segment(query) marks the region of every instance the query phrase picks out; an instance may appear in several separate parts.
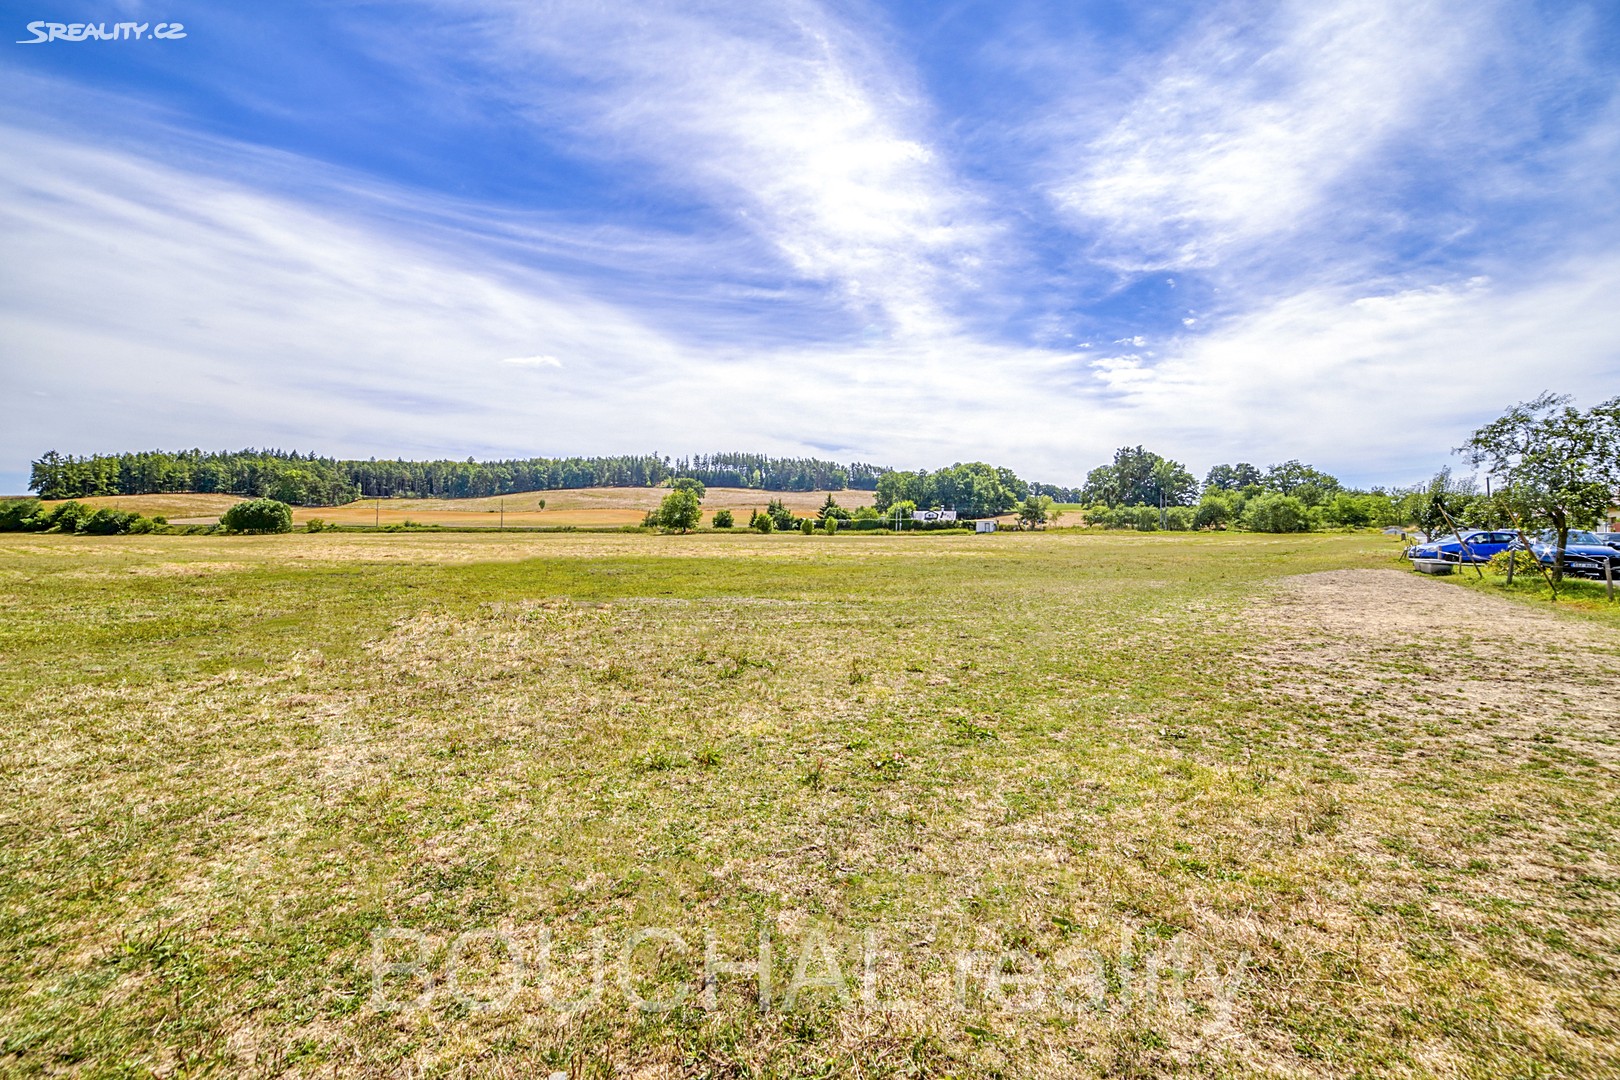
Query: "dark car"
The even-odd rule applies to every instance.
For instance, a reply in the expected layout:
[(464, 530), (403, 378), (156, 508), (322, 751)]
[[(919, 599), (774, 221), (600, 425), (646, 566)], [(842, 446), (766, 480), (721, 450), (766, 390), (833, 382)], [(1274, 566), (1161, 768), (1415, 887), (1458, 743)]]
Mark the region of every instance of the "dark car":
[[(1596, 534), (1583, 530), (1569, 530), (1564, 553), (1564, 573), (1574, 576), (1603, 580), (1606, 570), (1612, 568), (1611, 572), (1620, 578), (1620, 550), (1602, 542)], [(1541, 563), (1550, 566), (1554, 564), (1557, 554), (1557, 533), (1550, 530), (1541, 533), (1532, 543), (1532, 549)]]
[(1611, 532), (1597, 531), (1593, 534), (1599, 542), (1612, 547), (1620, 548), (1620, 532)]
[(1437, 560), (1447, 562), (1476, 563), (1487, 562), (1492, 556), (1511, 547), (1517, 540), (1516, 534), (1510, 531), (1464, 530), (1459, 534), (1453, 534), (1408, 547), (1405, 553), (1408, 558), (1415, 560)]

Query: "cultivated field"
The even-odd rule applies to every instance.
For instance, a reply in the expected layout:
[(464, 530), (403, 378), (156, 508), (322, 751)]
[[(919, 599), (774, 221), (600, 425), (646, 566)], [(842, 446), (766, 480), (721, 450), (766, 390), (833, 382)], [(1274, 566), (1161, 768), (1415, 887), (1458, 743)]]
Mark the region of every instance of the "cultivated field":
[[(338, 507), (294, 507), (294, 523), (301, 524), (313, 518), (346, 525), (400, 524), (407, 521), (451, 527), (524, 527), (545, 526), (602, 527), (640, 525), (646, 512), (656, 508), (669, 489), (639, 486), (536, 491), (478, 499), (368, 499)], [(243, 496), (194, 494), (94, 497), (77, 500), (96, 509), (105, 506), (152, 515), (164, 515), (177, 524), (212, 524)], [(763, 510), (772, 499), (779, 499), (799, 515), (810, 515), (822, 506), (828, 492), (779, 492), (737, 488), (709, 488), (703, 502), (703, 524), (707, 526), (716, 510), (730, 508), (743, 526), (754, 509)], [(846, 490), (831, 493), (840, 506), (851, 509), (873, 503), (873, 492)], [(542, 498), (547, 508), (537, 509)]]
[(325, 534), (266, 537), (0, 537), (0, 826), (0, 1070), (14, 1075), (609, 1076), (1620, 1076), (1620, 622), (1605, 611), (1536, 604), (1404, 571), (1389, 540), (1366, 535), (816, 535)]

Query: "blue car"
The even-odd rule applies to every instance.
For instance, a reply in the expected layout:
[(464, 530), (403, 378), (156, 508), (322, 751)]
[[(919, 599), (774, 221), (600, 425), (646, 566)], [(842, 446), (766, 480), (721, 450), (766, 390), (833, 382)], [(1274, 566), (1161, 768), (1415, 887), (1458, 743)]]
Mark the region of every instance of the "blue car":
[[(1602, 580), (1605, 576), (1605, 569), (1611, 567), (1614, 575), (1620, 579), (1620, 549), (1605, 544), (1593, 532), (1582, 530), (1570, 530), (1567, 536), (1564, 558), (1565, 573), (1573, 576)], [(1549, 530), (1541, 533), (1532, 543), (1532, 549), (1541, 563), (1550, 567), (1555, 563), (1557, 552), (1557, 533)]]
[(1415, 560), (1435, 560), (1458, 563), (1485, 563), (1493, 556), (1515, 545), (1518, 539), (1516, 534), (1510, 531), (1465, 530), (1458, 534), (1453, 534), (1408, 547), (1405, 553), (1408, 558)]

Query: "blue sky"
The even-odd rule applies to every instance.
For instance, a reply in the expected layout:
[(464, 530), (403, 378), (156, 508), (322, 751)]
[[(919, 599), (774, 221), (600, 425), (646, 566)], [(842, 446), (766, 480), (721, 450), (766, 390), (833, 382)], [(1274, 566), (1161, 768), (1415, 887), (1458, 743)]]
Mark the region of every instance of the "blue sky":
[[(0, 395), (0, 488), (20, 491), (38, 453), (274, 445), (352, 456), (488, 456), (743, 449), (918, 467), (985, 458), (1046, 482), (1077, 483), (1118, 445), (1142, 443), (1191, 465), (1304, 458), (1353, 482), (1412, 482), (1451, 462), (1450, 447), (1509, 404), (1552, 388), (1588, 404), (1620, 392), (1620, 12), (1614, 3), (1385, 0), (1282, 3), (971, 2), (906, 4), (494, 2), (231, 5), (179, 1), (0, 2)], [(32, 23), (150, 23), (142, 39), (26, 42)], [(152, 39), (150, 26), (179, 22), (184, 38)]]

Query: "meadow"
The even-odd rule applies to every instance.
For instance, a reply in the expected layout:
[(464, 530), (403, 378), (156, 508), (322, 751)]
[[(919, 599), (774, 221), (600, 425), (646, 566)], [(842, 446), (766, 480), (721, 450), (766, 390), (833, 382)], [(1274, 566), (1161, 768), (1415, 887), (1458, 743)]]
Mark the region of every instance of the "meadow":
[(265, 537), (0, 535), (0, 825), (0, 1070), (9, 1075), (608, 1076), (1620, 1076), (1619, 619), (1589, 591), (1562, 605), (1408, 573), (1386, 536), (1083, 533), (991, 535), (297, 534)]
[[(499, 497), (450, 499), (416, 498), (365, 499), (339, 506), (294, 506), (294, 523), (301, 526), (313, 519), (341, 526), (368, 526), (413, 523), (453, 528), (606, 528), (641, 525), (646, 512), (656, 509), (669, 489), (656, 487), (600, 487), (519, 492)], [(87, 497), (76, 500), (94, 509), (108, 507), (147, 515), (163, 515), (175, 524), (215, 524), (222, 513), (244, 498), (239, 495), (181, 493), (152, 495)], [(776, 498), (799, 516), (814, 516), (829, 493), (825, 491), (790, 492), (718, 487), (706, 491), (701, 522), (707, 527), (716, 511), (728, 508), (742, 524)], [(850, 510), (873, 503), (873, 492), (847, 489), (831, 493), (840, 506)], [(45, 507), (53, 507), (66, 500), (46, 500)]]

